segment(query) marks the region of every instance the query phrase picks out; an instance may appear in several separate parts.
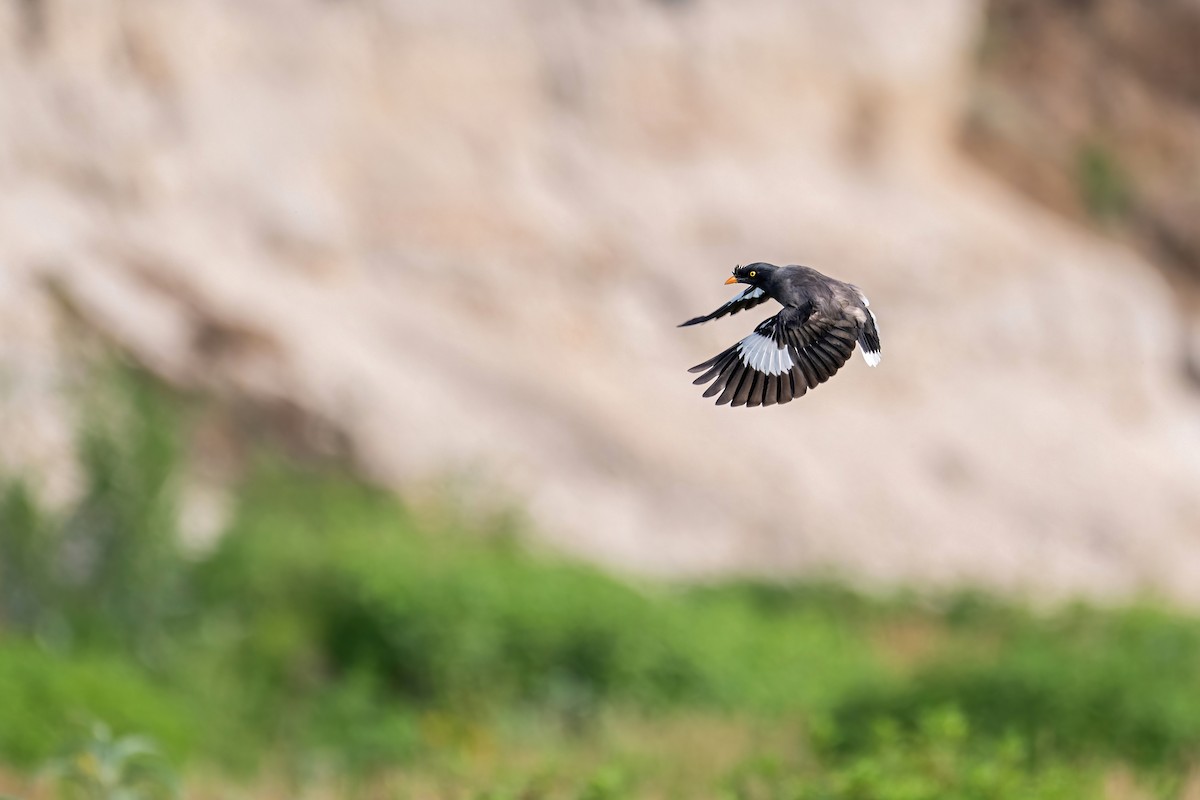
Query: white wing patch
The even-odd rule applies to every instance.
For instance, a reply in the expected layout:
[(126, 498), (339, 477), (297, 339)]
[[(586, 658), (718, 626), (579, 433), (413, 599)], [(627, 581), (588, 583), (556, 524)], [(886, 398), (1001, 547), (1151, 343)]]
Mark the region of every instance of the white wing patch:
[(778, 375), (790, 371), (794, 365), (789, 350), (785, 347), (781, 347), (772, 339), (753, 332), (738, 343), (737, 347), (739, 356), (746, 366), (759, 372), (769, 375)]
[(727, 302), (726, 306), (730, 306), (742, 301), (753, 300), (763, 296), (765, 292), (762, 288), (756, 287), (749, 287)]

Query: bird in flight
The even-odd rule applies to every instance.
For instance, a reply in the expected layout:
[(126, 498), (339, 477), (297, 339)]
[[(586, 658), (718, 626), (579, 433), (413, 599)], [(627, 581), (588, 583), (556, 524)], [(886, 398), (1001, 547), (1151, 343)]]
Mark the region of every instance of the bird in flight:
[(783, 305), (782, 311), (758, 324), (753, 333), (711, 359), (689, 369), (691, 373), (703, 372), (693, 383), (699, 385), (712, 382), (702, 396), (719, 395), (715, 403), (752, 407), (787, 403), (832, 377), (851, 356), (857, 342), (867, 363), (873, 367), (880, 362), (881, 346), (877, 324), (865, 295), (856, 286), (828, 277), (809, 267), (797, 265), (780, 266), (759, 262), (735, 268), (725, 284), (746, 283), (747, 288), (713, 312), (686, 321), (678, 327), (689, 326), (737, 313), (773, 299)]

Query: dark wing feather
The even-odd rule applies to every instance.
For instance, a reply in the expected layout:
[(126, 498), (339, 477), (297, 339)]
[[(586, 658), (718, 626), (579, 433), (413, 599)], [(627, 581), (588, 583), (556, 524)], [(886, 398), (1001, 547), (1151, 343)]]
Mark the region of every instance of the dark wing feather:
[(690, 326), (715, 319), (757, 306), (769, 299), (769, 295), (760, 287), (748, 286), (745, 290), (717, 309), (709, 314), (693, 318), (679, 325), (678, 327)]
[(861, 322), (849, 316), (833, 317), (808, 307), (804, 309), (788, 307), (759, 324), (753, 333), (711, 359), (694, 367), (689, 371), (704, 373), (693, 382), (697, 385), (713, 382), (704, 392), (705, 398), (718, 395), (717, 404), (745, 405), (749, 407), (785, 404), (832, 377), (850, 358), (860, 333)]
[(802, 322), (792, 327), (789, 332), (789, 343), (792, 347), (799, 367), (808, 388), (813, 388), (834, 376), (852, 355), (860, 326), (857, 320), (847, 316), (831, 317), (816, 311)]

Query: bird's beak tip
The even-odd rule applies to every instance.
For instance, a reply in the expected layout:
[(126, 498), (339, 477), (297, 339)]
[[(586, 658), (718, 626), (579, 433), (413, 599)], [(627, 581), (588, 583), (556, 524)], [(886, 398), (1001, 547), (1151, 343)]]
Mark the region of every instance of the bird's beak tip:
[(738, 279), (734, 276), (731, 276), (725, 281), (725, 285), (733, 284), (738, 283)]

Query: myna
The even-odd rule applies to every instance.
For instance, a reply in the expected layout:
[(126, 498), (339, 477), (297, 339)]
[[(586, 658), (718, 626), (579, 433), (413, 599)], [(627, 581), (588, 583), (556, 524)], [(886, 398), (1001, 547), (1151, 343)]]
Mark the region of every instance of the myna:
[(783, 306), (781, 311), (760, 323), (749, 336), (707, 361), (688, 370), (703, 373), (693, 383), (699, 385), (711, 382), (703, 397), (718, 395), (716, 403), (752, 407), (787, 403), (832, 377), (849, 359), (857, 342), (867, 363), (873, 367), (881, 360), (881, 346), (877, 324), (865, 295), (858, 287), (829, 277), (809, 267), (798, 265), (780, 266), (759, 262), (735, 268), (726, 284), (744, 283), (747, 288), (712, 313), (688, 320), (679, 327), (697, 324), (752, 308), (772, 298)]

